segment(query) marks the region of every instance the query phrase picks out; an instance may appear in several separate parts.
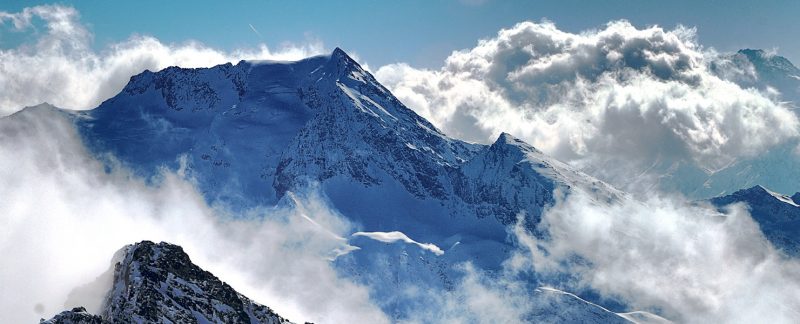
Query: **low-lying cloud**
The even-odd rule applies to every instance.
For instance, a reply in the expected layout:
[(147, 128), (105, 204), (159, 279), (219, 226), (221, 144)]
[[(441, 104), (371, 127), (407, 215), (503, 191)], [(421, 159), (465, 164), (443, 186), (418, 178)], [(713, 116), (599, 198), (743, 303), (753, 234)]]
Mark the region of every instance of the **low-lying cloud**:
[(23, 32), (36, 28), (36, 21), (43, 20), (42, 32), (30, 42), (11, 49), (0, 49), (0, 89), (0, 116), (7, 115), (26, 107), (46, 102), (61, 108), (74, 109), (90, 109), (119, 92), (132, 76), (146, 70), (156, 71), (170, 66), (193, 67), (207, 67), (247, 59), (296, 60), (325, 52), (321, 41), (311, 40), (306, 44), (286, 44), (275, 50), (263, 44), (256, 47), (227, 51), (212, 48), (195, 41), (189, 41), (178, 44), (166, 44), (153, 37), (144, 35), (134, 35), (122, 42), (111, 44), (97, 52), (92, 46), (93, 35), (80, 21), (79, 12), (72, 7), (57, 5), (43, 5), (26, 8), (20, 12), (13, 13), (0, 11), (0, 27), (12, 32)]
[[(0, 211), (0, 253), (4, 261), (0, 271), (0, 285), (6, 293), (0, 294), (0, 317), (4, 322), (19, 323), (34, 322), (73, 306), (64, 304), (73, 289), (91, 282), (108, 268), (112, 255), (122, 246), (143, 240), (164, 241), (181, 245), (198, 265), (222, 278), (240, 292), (294, 320), (326, 323), (349, 322), (388, 322), (386, 315), (370, 302), (368, 289), (339, 277), (329, 261), (331, 254), (352, 249), (343, 238), (353, 231), (349, 222), (328, 207), (323, 199), (312, 194), (296, 196), (294, 207), (274, 207), (251, 211), (248, 216), (231, 217), (223, 211), (210, 208), (191, 182), (177, 172), (164, 171), (154, 185), (133, 176), (120, 166), (106, 172), (105, 166), (88, 153), (71, 122), (60, 113), (43, 106), (0, 120)], [(97, 305), (99, 300), (73, 300), (89, 306)]]
[(713, 209), (669, 199), (652, 199), (646, 203), (630, 200), (610, 205), (595, 202), (584, 195), (576, 194), (558, 203), (543, 215), (542, 230), (548, 234), (547, 239), (537, 239), (526, 234), (520, 227), (516, 232), (523, 247), (527, 246), (530, 253), (521, 253), (510, 261), (520, 267), (530, 266), (542, 274), (567, 274), (575, 279), (567, 287), (581, 289), (590, 288), (607, 297), (625, 301), (633, 309), (658, 310), (669, 319), (690, 323), (750, 323), (754, 322), (789, 323), (800, 321), (800, 262), (782, 255), (765, 239), (758, 226), (742, 205), (733, 205), (724, 217)]
[(738, 158), (754, 156), (798, 134), (798, 118), (777, 99), (776, 93), (741, 87), (729, 79), (757, 76), (735, 64), (725, 64), (730, 58), (703, 47), (697, 42), (695, 30), (683, 27), (667, 30), (660, 27), (637, 28), (625, 21), (614, 21), (598, 29), (575, 33), (560, 31), (553, 22), (523, 22), (501, 31), (494, 37), (482, 40), (473, 48), (452, 52), (440, 70), (418, 69), (402, 63), (383, 66), (376, 71), (376, 77), (402, 101), (450, 135), (479, 142), (490, 142), (503, 131), (512, 133), (557, 158), (581, 166), (594, 166), (598, 174), (607, 178), (631, 178), (638, 174), (604, 175), (602, 166), (626, 164), (634, 165), (637, 173), (655, 163), (680, 161), (697, 164), (701, 169), (717, 170)]

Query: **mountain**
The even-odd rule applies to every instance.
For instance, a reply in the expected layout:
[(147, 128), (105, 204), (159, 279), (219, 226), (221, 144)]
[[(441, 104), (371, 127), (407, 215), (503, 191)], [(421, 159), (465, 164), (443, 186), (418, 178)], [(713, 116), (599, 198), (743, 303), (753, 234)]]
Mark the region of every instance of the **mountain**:
[[(382, 289), (412, 285), (448, 290), (463, 274), (453, 266), (468, 261), (484, 271), (498, 271), (515, 247), (508, 228), (519, 220), (534, 234), (543, 210), (560, 198), (576, 191), (586, 192), (599, 203), (610, 203), (626, 195), (606, 184), (548, 156), (509, 134), (502, 134), (492, 145), (479, 145), (450, 138), (400, 102), (370, 74), (338, 47), (333, 53), (293, 62), (249, 61), (198, 69), (172, 67), (156, 72), (146, 71), (133, 77), (123, 91), (90, 111), (69, 113), (89, 150), (109, 164), (120, 163), (147, 179), (158, 175), (162, 168), (181, 171), (194, 180), (209, 203), (237, 212), (258, 206), (291, 204), (288, 193), (320, 190), (335, 209), (355, 224), (359, 232), (373, 233), (371, 237), (385, 237), (388, 232), (437, 247), (439, 255), (414, 244), (386, 245), (364, 237), (352, 238), (360, 248), (333, 261), (343, 275), (374, 288), (371, 297), (383, 303), (383, 310), (401, 320), (416, 301), (402, 294), (400, 289)], [(396, 277), (378, 275), (396, 271)], [(529, 284), (534, 288), (539, 284), (533, 278)]]
[(800, 103), (800, 69), (793, 65), (789, 60), (784, 57), (761, 50), (757, 49), (742, 49), (728, 57), (738, 67), (746, 71), (753, 71), (755, 75), (747, 77), (741, 77), (734, 80), (743, 87), (752, 87), (765, 90), (768, 86), (780, 92), (784, 100), (788, 101), (791, 106), (798, 107)]
[(101, 158), (111, 155), (143, 176), (154, 176), (162, 166), (182, 170), (195, 179), (209, 202), (237, 209), (282, 203), (287, 191), (302, 191), (317, 184), (339, 211), (368, 231), (402, 231), (413, 238), (444, 245), (451, 245), (458, 241), (465, 246), (478, 241), (505, 245), (507, 225), (515, 222), (520, 211), (528, 216), (531, 229), (544, 207), (554, 202), (554, 188), (565, 194), (574, 189), (586, 190), (605, 202), (622, 194), (609, 186), (548, 157), (505, 133), (492, 145), (477, 145), (449, 138), (400, 102), (342, 50), (336, 48), (331, 55), (313, 57), (295, 62), (242, 62), (201, 69), (168, 68), (155, 73), (147, 71), (134, 77), (121, 93), (92, 110), (73, 115), (87, 145)]
[(113, 271), (113, 285), (107, 295), (100, 315), (89, 314), (84, 307), (76, 307), (69, 311), (65, 311), (43, 323), (62, 324), (141, 323), (240, 323), (289, 324), (290, 322), (278, 315), (269, 308), (259, 304), (238, 293), (231, 287), (210, 273), (193, 264), (187, 254), (178, 246), (166, 243), (154, 243), (147, 240), (125, 247), (121, 251), (121, 260), (115, 264)]
[(791, 256), (800, 256), (800, 238), (798, 234), (800, 230), (800, 192), (796, 193), (791, 197), (774, 192), (761, 186), (755, 186), (750, 188), (737, 191), (729, 195), (712, 198), (708, 201), (720, 210), (724, 211), (725, 206), (736, 203), (746, 203), (752, 217), (757, 223), (767, 239), (778, 249)]

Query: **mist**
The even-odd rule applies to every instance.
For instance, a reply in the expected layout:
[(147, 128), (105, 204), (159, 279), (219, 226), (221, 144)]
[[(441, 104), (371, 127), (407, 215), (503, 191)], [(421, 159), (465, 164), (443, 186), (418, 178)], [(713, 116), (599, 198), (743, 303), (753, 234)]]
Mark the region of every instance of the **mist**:
[(654, 311), (671, 320), (689, 323), (723, 322), (728, 323), (750, 323), (754, 322), (789, 323), (800, 321), (800, 262), (781, 254), (765, 238), (743, 204), (729, 206), (727, 213), (721, 214), (709, 206), (693, 204), (679, 197), (653, 198), (646, 201), (626, 200), (611, 204), (595, 202), (585, 194), (577, 193), (558, 203), (544, 214), (541, 229), (547, 233), (547, 238), (538, 238), (527, 234), (518, 226), (516, 233), (522, 249), (513, 259), (517, 268), (529, 267), (542, 274), (566, 274), (575, 280), (560, 283), (565, 288), (577, 290), (593, 289), (605, 297), (623, 301), (632, 309)]
[[(196, 264), (220, 277), (241, 293), (295, 321), (334, 322), (388, 322), (384, 314), (370, 302), (367, 289), (339, 277), (330, 264), (330, 259), (353, 248), (342, 238), (352, 232), (350, 223), (327, 205), (324, 198), (312, 192), (292, 195), (293, 202), (286, 207), (267, 207), (250, 210), (244, 215), (235, 215), (209, 207), (192, 182), (179, 170), (163, 170), (156, 179), (140, 179), (118, 165), (108, 168), (89, 155), (71, 122), (64, 113), (46, 106), (27, 109), (0, 121), (0, 203), (0, 253), (7, 262), (0, 269), (0, 284), (7, 293), (0, 295), (0, 312), (3, 322), (24, 323), (50, 317), (77, 304), (65, 304), (73, 289), (93, 282), (109, 268), (113, 254), (125, 245), (143, 240), (164, 241), (182, 246)], [(70, 302), (96, 308), (102, 301), (82, 299), (73, 295)], [(106, 291), (109, 287), (94, 290)]]

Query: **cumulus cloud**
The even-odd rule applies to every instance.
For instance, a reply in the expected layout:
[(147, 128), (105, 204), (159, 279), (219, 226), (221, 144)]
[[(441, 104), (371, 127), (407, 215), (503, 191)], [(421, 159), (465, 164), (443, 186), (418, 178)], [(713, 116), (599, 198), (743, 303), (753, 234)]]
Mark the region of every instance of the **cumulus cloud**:
[(539, 23), (524, 22), (500, 31), (495, 37), (482, 40), (474, 48), (453, 52), (439, 70), (417, 69), (402, 63), (383, 66), (375, 74), (399, 99), (451, 135), (478, 142), (490, 142), (502, 131), (513, 133), (553, 156), (580, 166), (604, 164), (606, 160), (630, 161), (646, 166), (659, 161), (687, 161), (712, 170), (725, 166), (736, 158), (753, 156), (776, 144), (798, 135), (798, 118), (771, 94), (741, 87), (729, 80), (749, 74), (732, 64), (721, 64), (721, 56), (697, 43), (695, 30), (683, 27), (668, 31), (659, 27), (637, 28), (625, 21), (613, 21), (601, 28), (580, 33), (567, 33), (547, 21)]
[[(295, 196), (294, 207), (271, 207), (252, 211), (246, 216), (233, 217), (223, 211), (210, 208), (191, 181), (178, 172), (164, 171), (160, 178), (149, 181), (135, 177), (119, 166), (109, 170), (87, 152), (71, 122), (61, 114), (45, 107), (37, 107), (0, 120), (0, 211), (0, 254), (5, 261), (0, 269), (0, 284), (7, 293), (0, 294), (0, 317), (5, 322), (19, 323), (32, 322), (73, 306), (64, 304), (73, 289), (87, 283), (108, 269), (111, 257), (121, 246), (142, 240), (165, 241), (183, 246), (195, 263), (221, 277), (240, 292), (296, 321), (335, 322), (387, 322), (385, 315), (371, 303), (367, 289), (339, 277), (329, 261), (331, 255), (351, 249), (343, 238), (352, 231), (350, 224), (326, 205), (323, 199), (312, 194)], [(100, 302), (78, 298), (70, 301), (95, 306)]]
[(92, 48), (92, 33), (81, 23), (78, 11), (72, 7), (57, 5), (43, 5), (27, 8), (15, 13), (0, 11), (0, 26), (10, 32), (37, 29), (36, 21), (44, 21), (43, 31), (31, 42), (22, 44), (16, 48), (0, 49), (0, 88), (4, 89), (0, 94), (0, 115), (7, 115), (25, 107), (47, 102), (61, 108), (76, 109), (90, 109), (119, 92), (132, 76), (148, 69), (154, 71), (170, 66), (193, 67), (205, 67), (248, 59), (294, 60), (321, 53), (325, 50), (320, 40), (311, 40), (306, 44), (285, 44), (276, 51), (262, 44), (254, 48), (226, 51), (212, 48), (195, 41), (189, 41), (178, 44), (166, 44), (151, 36), (135, 35), (124, 41), (111, 44), (99, 52)]
[(623, 300), (635, 309), (651, 309), (660, 311), (669, 319), (691, 323), (723, 322), (728, 323), (749, 323), (753, 322), (792, 323), (800, 319), (800, 262), (783, 256), (770, 245), (744, 207), (739, 205), (732, 206), (727, 214), (719, 214), (713, 209), (668, 199), (653, 199), (645, 203), (630, 200), (610, 205), (600, 204), (579, 193), (558, 203), (543, 216), (542, 227), (546, 240), (528, 236), (520, 226), (516, 232), (522, 247), (527, 247), (529, 253), (519, 253), (509, 262), (519, 268), (531, 267), (541, 274), (567, 274), (575, 279), (566, 286), (583, 289), (590, 288), (607, 297)]

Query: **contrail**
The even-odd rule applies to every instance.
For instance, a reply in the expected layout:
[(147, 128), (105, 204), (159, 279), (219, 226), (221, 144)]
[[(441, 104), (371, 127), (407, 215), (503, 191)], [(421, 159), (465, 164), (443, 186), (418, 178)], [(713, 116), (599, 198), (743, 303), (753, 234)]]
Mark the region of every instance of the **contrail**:
[(248, 24), (252, 31), (256, 33), (260, 38), (264, 38), (263, 37), (260, 33), (252, 24), (248, 23)]

